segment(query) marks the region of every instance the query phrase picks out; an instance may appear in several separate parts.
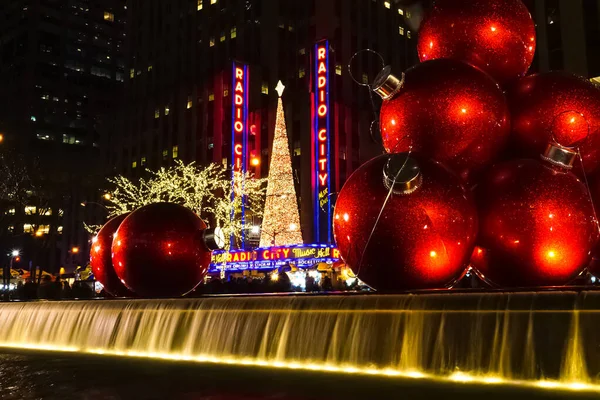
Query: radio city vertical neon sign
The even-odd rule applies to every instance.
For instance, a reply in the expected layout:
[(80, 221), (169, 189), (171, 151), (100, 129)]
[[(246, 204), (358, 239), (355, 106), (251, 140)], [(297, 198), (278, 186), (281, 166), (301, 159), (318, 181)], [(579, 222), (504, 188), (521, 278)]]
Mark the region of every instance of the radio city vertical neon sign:
[(332, 205), (330, 200), (331, 188), (330, 133), (329, 60), (329, 42), (325, 40), (316, 44), (314, 48), (314, 72), (313, 79), (314, 89), (313, 108), (312, 112), (313, 118), (313, 184), (315, 239), (316, 243), (331, 243), (331, 223)]
[[(232, 183), (233, 189), (235, 189), (235, 174), (238, 173), (243, 177), (247, 170), (248, 136), (248, 89), (249, 77), (248, 66), (244, 64), (233, 62), (232, 83), (232, 136), (231, 140), (232, 146), (232, 152), (231, 156), (232, 164)], [(245, 224), (245, 207), (246, 199), (244, 195), (242, 198), (240, 215), (243, 227)], [(244, 234), (242, 230), (241, 246), (244, 247)], [(232, 201), (234, 200), (235, 190), (232, 191)], [(234, 210), (232, 210), (231, 218), (235, 218)]]

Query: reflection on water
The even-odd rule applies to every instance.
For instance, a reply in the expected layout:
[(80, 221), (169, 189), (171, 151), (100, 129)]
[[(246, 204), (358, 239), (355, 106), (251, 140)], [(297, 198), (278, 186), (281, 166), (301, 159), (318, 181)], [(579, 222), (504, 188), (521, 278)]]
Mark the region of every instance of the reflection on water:
[(453, 382), (508, 383), (548, 388), (600, 390), (600, 336), (596, 333), (600, 322), (600, 295), (592, 292), (564, 292), (560, 293), (480, 294), (438, 294), (379, 296), (242, 297), (165, 300), (125, 300), (105, 301), (16, 303), (0, 305), (0, 345), (9, 348), (27, 348), (232, 364), (416, 378), (429, 378)]

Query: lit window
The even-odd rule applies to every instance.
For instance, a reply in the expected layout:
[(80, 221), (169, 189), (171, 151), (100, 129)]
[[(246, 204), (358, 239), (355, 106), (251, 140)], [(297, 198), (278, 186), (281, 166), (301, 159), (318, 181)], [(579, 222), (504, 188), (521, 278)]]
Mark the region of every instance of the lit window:
[(36, 117), (32, 115), (30, 118), (31, 122), (36, 122), (37, 121)]
[(213, 149), (214, 147), (214, 143), (209, 143), (208, 145), (208, 149)]
[(8, 232), (13, 233), (14, 231), (14, 225), (9, 225), (7, 228)]
[(300, 68), (298, 74), (299, 78), (303, 78), (305, 75), (305, 70), (304, 68)]
[(411, 18), (411, 14), (408, 10), (406, 13), (406, 18)]
[(146, 157), (141, 157), (140, 165), (143, 166), (147, 165), (146, 164)]
[(217, 2), (217, 0), (211, 0), (211, 5), (214, 4), (218, 3)]
[(363, 75), (362, 73), (362, 80), (363, 84), (368, 84), (369, 82), (368, 76), (365, 72)]
[(132, 168), (135, 168), (133, 169), (137, 168), (137, 161), (133, 161), (132, 164)]
[(168, 156), (168, 151), (166, 148), (162, 153), (163, 159), (166, 159)]
[(197, 0), (197, 9), (198, 11), (202, 10), (203, 6), (203, 0)]
[(14, 208), (10, 208), (12, 209), (9, 209), (6, 213), (10, 215), (15, 215), (16, 211), (16, 209)]
[(401, 8), (399, 8), (398, 11), (399, 15), (404, 15), (404, 10)]
[(47, 94), (43, 95), (41, 97), (42, 100), (49, 100), (49, 95)]
[(301, 55), (305, 55), (306, 51), (305, 48), (301, 48), (300, 50), (299, 48), (299, 54)]
[(63, 226), (58, 226), (57, 229), (57, 233), (62, 234), (63, 230)]
[(40, 236), (44, 234), (48, 234), (50, 231), (50, 225), (40, 225), (37, 230), (36, 233), (37, 236)]
[(210, 93), (208, 97), (209, 102), (210, 101), (214, 101), (215, 97), (214, 98), (214, 93)]
[(25, 224), (24, 223), (23, 228), (24, 233), (33, 233), (34, 231), (33, 225), (31, 224)]
[(220, 38), (220, 42), (224, 42), (226, 40), (226, 36), (224, 32), (222, 32)]
[(165, 116), (168, 116), (170, 112), (170, 110), (169, 106), (165, 106), (164, 112)]
[(300, 156), (301, 154), (301, 149), (300, 147), (296, 147), (293, 152), (294, 156)]
[(336, 74), (341, 76), (342, 74), (342, 65), (340, 64), (336, 64), (335, 69)]
[(280, 23), (279, 26), (280, 27), (278, 28), (285, 29), (285, 24), (284, 23)]
[(114, 22), (114, 14), (109, 12), (104, 11), (104, 19), (105, 21)]
[(268, 84), (267, 82), (263, 82), (262, 84), (261, 91), (262, 94), (268, 95), (269, 91)]
[(404, 35), (405, 31), (404, 27), (400, 26), (399, 29), (399, 33), (400, 35)]
[(294, 31), (294, 27), (291, 25), (289, 25), (288, 28), (289, 32), (293, 32)]
[(174, 159), (178, 158), (178, 147), (176, 144), (174, 147), (173, 145), (172, 152), (172, 156)]
[(46, 216), (50, 216), (52, 215), (52, 211), (51, 209), (47, 209), (47, 210), (42, 212), (43, 215)]
[(409, 38), (410, 40), (411, 36), (411, 31), (409, 30), (405, 32), (407, 33), (406, 34), (407, 38)]
[(153, 66), (151, 65), (149, 65), (147, 69), (149, 73), (150, 72), (153, 70)]
[(212, 36), (209, 40), (209, 46), (212, 47), (215, 45), (215, 38), (213, 37)]
[(135, 69), (131, 68), (133, 69), (130, 69), (130, 78), (134, 78), (135, 74)]
[(156, 119), (160, 117), (160, 111), (157, 107), (157, 109), (155, 109), (154, 118)]
[(385, 7), (389, 9), (391, 8), (391, 5), (389, 1), (385, 1), (384, 4)]
[(37, 211), (37, 207), (35, 206), (25, 206), (25, 208), (24, 210), (26, 215), (32, 215), (36, 214)]
[(186, 107), (187, 109), (191, 109), (193, 105), (192, 100), (192, 96), (188, 96), (187, 101)]
[(231, 39), (236, 38), (237, 34), (237, 29), (236, 27), (232, 27), (230, 33), (230, 35)]
[(223, 96), (226, 97), (229, 95), (229, 90), (228, 88), (224, 88), (223, 92)]

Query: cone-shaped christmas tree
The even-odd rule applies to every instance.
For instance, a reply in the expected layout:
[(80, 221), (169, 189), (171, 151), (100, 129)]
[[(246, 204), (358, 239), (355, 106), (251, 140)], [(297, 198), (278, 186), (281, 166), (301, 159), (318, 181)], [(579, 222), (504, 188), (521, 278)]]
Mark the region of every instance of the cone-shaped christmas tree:
[(262, 247), (298, 244), (303, 243), (300, 227), (300, 218), (294, 182), (285, 119), (281, 97), (284, 87), (280, 81), (277, 87), (279, 95), (273, 144), (269, 169), (268, 181), (264, 214), (261, 232), (260, 245)]

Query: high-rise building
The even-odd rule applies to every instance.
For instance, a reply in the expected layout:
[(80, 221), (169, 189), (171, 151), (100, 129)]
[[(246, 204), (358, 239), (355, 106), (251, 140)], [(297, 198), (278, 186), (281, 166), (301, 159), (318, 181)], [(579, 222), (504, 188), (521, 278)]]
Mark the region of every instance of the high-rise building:
[(3, 0), (0, 5), (0, 130), (3, 136), (0, 151), (5, 158), (17, 157), (17, 164), (27, 165), (29, 177), (34, 182), (19, 201), (6, 197), (0, 205), (0, 234), (3, 243), (22, 250), (21, 262), (56, 272), (61, 265), (67, 268), (87, 263), (88, 236), (83, 229), (83, 222), (92, 223), (105, 216), (96, 178), (100, 179), (101, 151), (107, 132), (114, 130), (114, 120), (110, 115), (114, 111), (125, 76), (123, 56), (125, 0)]
[[(354, 82), (346, 68), (354, 53), (362, 49), (373, 49), (380, 53), (385, 63), (400, 71), (417, 61), (409, 10), (393, 2), (378, 0), (186, 0), (182, 1), (132, 0), (128, 9), (124, 126), (117, 132), (120, 143), (111, 154), (109, 161), (114, 173), (138, 176), (147, 168), (153, 169), (169, 165), (177, 158), (204, 164), (212, 162), (245, 167), (258, 176), (267, 176), (275, 123), (277, 98), (275, 88), (279, 79), (287, 86), (283, 98), (295, 183), (301, 209), (301, 227), (305, 242), (329, 243), (332, 235), (325, 225), (337, 193), (349, 175), (364, 161), (382, 151), (375, 134), (371, 135), (371, 123), (375, 117), (368, 90)], [(365, 53), (356, 58), (355, 78), (360, 82), (368, 82), (383, 65), (374, 54)], [(323, 138), (326, 147), (321, 150), (319, 137)]]
[(537, 46), (536, 57), (532, 66), (532, 71), (565, 70), (589, 78), (600, 77), (600, 0), (524, 0), (529, 9), (536, 24), (537, 40)]

